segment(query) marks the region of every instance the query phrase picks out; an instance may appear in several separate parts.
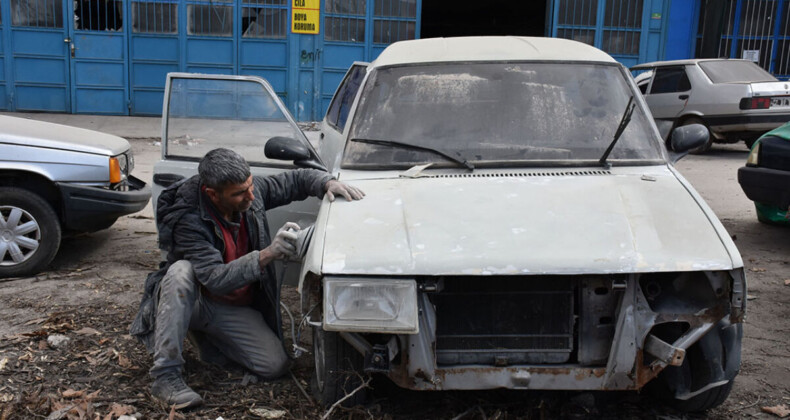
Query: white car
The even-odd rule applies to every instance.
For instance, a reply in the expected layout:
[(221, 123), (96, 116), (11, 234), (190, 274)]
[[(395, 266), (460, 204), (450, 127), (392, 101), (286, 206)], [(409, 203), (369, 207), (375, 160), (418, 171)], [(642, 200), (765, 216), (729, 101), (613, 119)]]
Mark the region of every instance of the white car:
[(748, 148), (764, 133), (790, 121), (790, 82), (779, 80), (751, 61), (735, 59), (691, 59), (646, 63), (632, 67), (631, 71), (644, 71), (636, 76), (636, 81), (660, 127), (666, 126), (665, 135), (673, 127), (691, 124), (702, 124), (709, 128), (711, 134), (710, 141), (698, 151), (703, 152), (709, 149), (713, 142), (732, 143), (744, 140)]
[[(262, 174), (297, 166), (324, 167), (339, 179), (363, 189), (367, 196), (359, 202), (321, 201), (298, 281), (305, 323), (312, 327), (316, 396), (328, 405), (352, 392), (367, 373), (386, 376), (399, 386), (415, 390), (521, 389), (566, 390), (639, 390), (652, 381), (677, 408), (699, 412), (724, 402), (739, 368), (746, 285), (743, 263), (734, 243), (712, 211), (671, 163), (688, 150), (706, 143), (708, 132), (700, 125), (679, 127), (672, 138), (674, 153), (667, 152), (641, 95), (626, 68), (598, 49), (570, 40), (514, 37), (473, 37), (406, 41), (392, 44), (372, 63), (355, 63), (337, 90), (323, 123), (317, 152), (311, 147), (266, 82), (252, 77), (171, 75), (163, 160), (156, 168), (155, 180), (175, 179), (167, 173), (195, 174), (196, 159), (212, 147), (229, 146), (244, 152)], [(237, 88), (190, 83), (215, 77), (218, 83), (238, 82)], [(307, 219), (309, 210), (290, 217), (287, 206), (279, 216), (292, 220)], [(362, 403), (365, 392), (357, 391), (345, 403)], [(180, 122), (176, 133), (167, 123)]]

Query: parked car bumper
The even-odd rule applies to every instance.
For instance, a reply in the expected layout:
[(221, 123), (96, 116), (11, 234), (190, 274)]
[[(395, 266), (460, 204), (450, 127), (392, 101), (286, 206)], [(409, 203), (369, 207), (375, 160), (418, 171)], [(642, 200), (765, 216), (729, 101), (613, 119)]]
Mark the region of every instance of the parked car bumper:
[(790, 110), (789, 112), (764, 115), (739, 115), (707, 116), (705, 119), (710, 129), (716, 134), (724, 134), (734, 132), (753, 132), (762, 134), (779, 126), (790, 121)]
[(121, 216), (142, 210), (147, 204), (151, 195), (151, 189), (145, 182), (132, 176), (128, 176), (129, 187), (127, 191), (114, 190), (64, 183), (57, 184), (61, 191), (64, 214), (64, 227), (70, 230), (84, 232), (92, 232), (108, 228)]
[(766, 168), (745, 166), (738, 169), (738, 180), (746, 196), (752, 201), (766, 205), (776, 206), (782, 208), (787, 208), (790, 204), (790, 171), (785, 171)]

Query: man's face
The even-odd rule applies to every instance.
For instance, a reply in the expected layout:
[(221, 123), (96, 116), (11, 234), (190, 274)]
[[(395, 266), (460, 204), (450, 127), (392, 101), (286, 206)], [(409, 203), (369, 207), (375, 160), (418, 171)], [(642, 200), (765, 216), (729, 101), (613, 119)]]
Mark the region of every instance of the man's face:
[(219, 191), (212, 188), (206, 188), (206, 193), (220, 212), (226, 216), (230, 216), (234, 213), (247, 211), (251, 206), (254, 199), (253, 193), (254, 189), (252, 175), (244, 183), (238, 184), (229, 184)]

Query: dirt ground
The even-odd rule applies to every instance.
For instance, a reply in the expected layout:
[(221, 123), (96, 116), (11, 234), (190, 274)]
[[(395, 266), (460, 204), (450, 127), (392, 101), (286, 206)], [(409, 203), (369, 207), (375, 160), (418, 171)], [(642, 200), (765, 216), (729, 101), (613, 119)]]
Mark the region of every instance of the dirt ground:
[[(23, 418), (92, 418), (113, 419), (125, 414), (141, 418), (264, 418), (319, 418), (326, 413), (305, 396), (301, 389), (308, 391), (313, 361), (308, 353), (297, 360), (292, 375), (272, 383), (256, 383), (239, 370), (224, 370), (201, 363), (187, 345), (187, 382), (206, 398), (203, 408), (179, 414), (157, 404), (148, 393), (151, 356), (126, 332), (138, 305), (145, 275), (157, 266), (159, 255), (151, 205), (142, 212), (119, 219), (113, 227), (101, 232), (65, 239), (50, 270), (33, 278), (0, 280), (0, 420)], [(741, 145), (716, 146), (709, 155), (685, 157), (677, 166), (713, 208), (734, 239), (745, 261), (749, 286), (749, 297), (743, 351), (743, 365), (730, 398), (720, 407), (704, 415), (686, 416), (636, 393), (478, 392), (417, 393), (394, 389), (383, 384), (376, 385), (369, 406), (332, 411), (332, 418), (450, 419), (641, 418), (681, 419), (686, 418), (777, 418), (761, 409), (790, 402), (790, 284), (790, 229), (758, 224), (751, 202), (746, 199), (737, 184), (737, 170), (746, 160), (747, 149)], [(155, 139), (130, 139), (138, 161), (135, 175), (151, 183), (153, 163), (159, 158), (159, 147)], [(47, 336), (60, 333), (71, 340), (64, 346), (55, 347), (47, 343)], [(298, 310), (295, 290), (287, 286), (283, 294), (291, 309)], [(305, 334), (301, 344), (309, 348), (309, 337)]]

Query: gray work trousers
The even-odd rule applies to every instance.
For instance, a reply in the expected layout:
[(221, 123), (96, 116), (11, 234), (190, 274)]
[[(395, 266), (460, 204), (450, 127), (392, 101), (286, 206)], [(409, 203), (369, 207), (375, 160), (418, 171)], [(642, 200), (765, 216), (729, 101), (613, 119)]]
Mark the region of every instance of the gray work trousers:
[(278, 337), (266, 323), (261, 313), (250, 307), (229, 305), (214, 301), (202, 295), (191, 264), (182, 259), (171, 266), (161, 281), (155, 326), (154, 364), (150, 371), (152, 377), (157, 377), (169, 371), (179, 371), (184, 363), (183, 353), (183, 343), (188, 331), (198, 331), (225, 356), (265, 379), (273, 379), (284, 374), (288, 367), (288, 358)]

